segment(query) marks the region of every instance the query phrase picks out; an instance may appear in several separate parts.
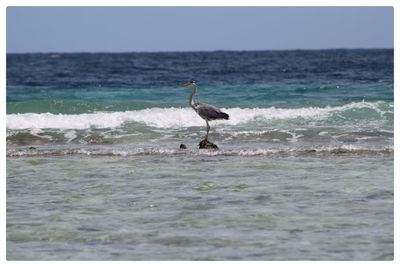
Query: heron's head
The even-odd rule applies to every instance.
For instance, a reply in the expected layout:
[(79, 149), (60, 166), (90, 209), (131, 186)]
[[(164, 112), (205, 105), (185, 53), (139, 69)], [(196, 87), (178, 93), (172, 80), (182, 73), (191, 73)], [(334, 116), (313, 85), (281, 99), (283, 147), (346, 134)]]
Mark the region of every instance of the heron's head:
[(192, 88), (196, 86), (197, 86), (196, 83), (196, 82), (193, 78), (191, 81), (186, 83), (181, 86), (184, 88)]

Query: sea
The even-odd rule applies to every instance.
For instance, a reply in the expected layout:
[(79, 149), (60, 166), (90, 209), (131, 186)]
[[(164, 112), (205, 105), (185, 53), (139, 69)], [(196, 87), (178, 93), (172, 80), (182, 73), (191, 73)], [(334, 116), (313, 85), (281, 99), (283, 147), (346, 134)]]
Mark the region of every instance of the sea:
[[(45, 53), (7, 54), (6, 131), (6, 254), (8, 260), (393, 260), (394, 103), (393, 49), (334, 49), (330, 50), (97, 53)], [(206, 135), (206, 123), (189, 106), (190, 89), (184, 89), (180, 86), (194, 78), (199, 86), (195, 101), (214, 105), (229, 114), (229, 120), (211, 121), (209, 139), (220, 149), (199, 149), (199, 143)]]

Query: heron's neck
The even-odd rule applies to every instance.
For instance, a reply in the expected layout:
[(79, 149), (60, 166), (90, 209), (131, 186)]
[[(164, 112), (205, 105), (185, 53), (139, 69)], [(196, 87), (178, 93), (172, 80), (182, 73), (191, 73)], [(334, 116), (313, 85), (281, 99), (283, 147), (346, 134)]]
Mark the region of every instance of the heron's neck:
[(195, 106), (193, 98), (194, 95), (197, 91), (197, 86), (195, 86), (192, 88), (192, 92), (189, 97), (189, 103), (191, 107), (195, 109)]

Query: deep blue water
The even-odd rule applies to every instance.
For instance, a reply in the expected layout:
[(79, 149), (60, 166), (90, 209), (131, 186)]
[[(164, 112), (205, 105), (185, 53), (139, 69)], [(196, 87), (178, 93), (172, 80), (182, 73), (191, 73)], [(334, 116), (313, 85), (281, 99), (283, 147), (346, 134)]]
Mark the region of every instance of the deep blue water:
[(378, 50), (319, 50), (236, 52), (221, 51), (213, 52), (139, 53), (111, 53), (91, 54), (87, 53), (59, 54), (7, 54), (7, 85), (46, 86), (66, 88), (107, 86), (140, 87), (176, 86), (184, 81), (194, 77), (201, 83), (205, 85), (216, 84), (326, 84), (340, 84), (393, 82), (393, 49), (382, 49)]
[[(96, 110), (121, 111), (146, 107), (178, 107), (186, 104), (179, 85), (195, 77), (200, 87), (199, 96), (202, 101), (216, 103), (223, 107), (297, 107), (337, 105), (361, 101), (393, 101), (393, 50), (381, 50), (264, 51), (256, 52), (216, 52), (142, 53), (100, 54), (17, 54), (7, 55), (7, 113), (56, 111), (71, 113), (81, 113), (92, 109), (78, 109), (74, 112), (71, 108), (81, 105), (96, 106)], [(66, 101), (70, 109), (61, 107), (57, 110), (56, 105), (48, 102), (56, 100)]]

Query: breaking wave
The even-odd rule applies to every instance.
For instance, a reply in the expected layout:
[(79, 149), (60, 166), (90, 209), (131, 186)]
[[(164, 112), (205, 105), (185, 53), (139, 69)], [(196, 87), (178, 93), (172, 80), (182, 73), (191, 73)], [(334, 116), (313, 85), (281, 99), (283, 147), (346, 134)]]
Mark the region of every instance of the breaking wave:
[[(152, 108), (132, 111), (118, 112), (102, 112), (78, 114), (27, 113), (21, 114), (7, 114), (7, 129), (11, 130), (34, 129), (69, 129), (108, 128), (117, 128), (131, 122), (142, 123), (150, 127), (163, 128), (177, 128), (197, 126), (204, 126), (204, 121), (189, 108), (169, 108)], [(382, 101), (376, 102), (357, 102), (335, 107), (310, 107), (289, 109), (272, 107), (270, 108), (233, 108), (223, 109), (221, 110), (231, 115), (229, 121), (221, 121), (217, 124), (226, 125), (238, 125), (256, 121), (287, 120), (297, 119), (310, 120), (343, 120), (347, 121), (358, 120), (392, 120), (393, 116), (393, 105)]]

